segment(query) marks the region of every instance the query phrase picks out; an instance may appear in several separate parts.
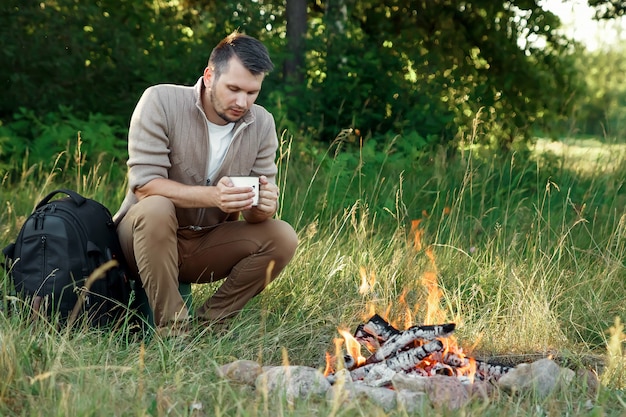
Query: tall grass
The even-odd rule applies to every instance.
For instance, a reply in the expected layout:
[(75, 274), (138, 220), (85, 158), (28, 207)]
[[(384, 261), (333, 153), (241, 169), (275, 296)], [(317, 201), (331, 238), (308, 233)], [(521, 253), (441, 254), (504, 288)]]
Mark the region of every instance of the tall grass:
[[(215, 376), (217, 366), (241, 358), (274, 365), (286, 362), (323, 368), (325, 352), (332, 351), (338, 328), (352, 329), (373, 311), (383, 314), (399, 326), (414, 322), (455, 320), (460, 345), (479, 357), (521, 357), (529, 360), (550, 354), (572, 367), (592, 367), (602, 374), (603, 387), (596, 396), (588, 397), (583, 381), (577, 381), (570, 390), (541, 401), (530, 397), (504, 396), (469, 406), (457, 414), (584, 415), (622, 415), (625, 411), (621, 391), (626, 373), (623, 366), (623, 301), (626, 296), (626, 221), (624, 186), (626, 163), (615, 154), (615, 169), (600, 176), (580, 177), (576, 166), (561, 166), (559, 158), (483, 155), (472, 149), (453, 157), (444, 149), (408, 157), (397, 149), (398, 137), (381, 147), (367, 141), (350, 143), (343, 136), (324, 153), (317, 155), (284, 137), (280, 160), (281, 217), (295, 225), (300, 237), (299, 251), (279, 279), (248, 305), (222, 337), (201, 332), (184, 348), (156, 338), (134, 339), (121, 330), (106, 332), (89, 329), (68, 333), (43, 322), (31, 326), (15, 298), (17, 314), (0, 314), (0, 415), (221, 415), (244, 416), (307, 415), (385, 415), (376, 405), (355, 401), (339, 411), (317, 399), (291, 404), (264, 396), (249, 388), (231, 384)], [(72, 171), (40, 172), (37, 167), (24, 165), (17, 181), (4, 181), (0, 195), (4, 208), (0, 220), (0, 242), (3, 246), (12, 239), (35, 203), (46, 193), (62, 184), (99, 200), (114, 211), (123, 197), (123, 184), (108, 183), (109, 169), (124, 169), (120, 163), (83, 167), (78, 160)], [(210, 294), (214, 286), (195, 287), (195, 302)], [(427, 291), (434, 281), (439, 292)], [(407, 415), (401, 409), (391, 415)]]

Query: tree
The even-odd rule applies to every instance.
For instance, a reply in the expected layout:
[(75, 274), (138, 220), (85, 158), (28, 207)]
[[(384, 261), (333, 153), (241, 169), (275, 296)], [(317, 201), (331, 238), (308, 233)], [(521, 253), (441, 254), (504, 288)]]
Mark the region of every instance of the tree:
[(286, 31), (288, 55), (284, 63), (283, 75), (285, 79), (291, 79), (292, 85), (301, 85), (304, 81), (305, 55), (305, 40), (307, 29), (307, 7), (306, 0), (286, 0)]
[(265, 41), (278, 69), (266, 78), (260, 101), (295, 130), (331, 142), (344, 128), (359, 128), (366, 138), (401, 134), (412, 139), (415, 147), (458, 140), (469, 132), (477, 116), (486, 130), (480, 138), (504, 149), (515, 145), (516, 140), (529, 138), (533, 126), (549, 124), (566, 114), (581, 91), (574, 65), (570, 65), (572, 49), (566, 41), (553, 33), (559, 24), (557, 17), (538, 6), (536, 0), (513, 0), (509, 1), (395, 0), (380, 2), (373, 0), (288, 0), (228, 1), (184, 0), (169, 2), (146, 0), (101, 0), (92, 3), (75, 0), (28, 1), (12, 0), (0, 11), (0, 33), (6, 45), (1, 51), (0, 80), (4, 81), (0, 118), (8, 118), (20, 105), (43, 113), (68, 104), (79, 112), (100, 112), (128, 118), (141, 91), (149, 85), (166, 82), (192, 84), (204, 68), (212, 46), (235, 28)]
[[(316, 133), (330, 140), (344, 127), (357, 127), (373, 136), (382, 132), (418, 132), (416, 138), (423, 144), (438, 141), (448, 142), (469, 131), (474, 119), (479, 113), (489, 135), (484, 137), (498, 147), (510, 148), (517, 139), (528, 139), (531, 127), (539, 123), (548, 124), (567, 112), (571, 97), (579, 93), (580, 84), (570, 64), (571, 50), (563, 39), (553, 33), (560, 23), (556, 16), (543, 10), (533, 0), (454, 2), (443, 0), (418, 1), (394, 0), (385, 2), (346, 0), (326, 0), (311, 10), (311, 44), (316, 47), (308, 56), (309, 100), (299, 100), (303, 116), (319, 114), (320, 120), (311, 126), (322, 126)], [(316, 129), (303, 123), (302, 128)]]
[(617, 17), (626, 15), (626, 1), (620, 0), (588, 0), (588, 4), (596, 9), (596, 17), (600, 19), (611, 19)]
[(0, 52), (1, 59), (4, 65), (0, 66), (0, 79), (4, 82), (3, 99), (0, 105), (0, 117), (6, 118), (20, 106), (43, 112), (58, 109), (59, 105), (72, 106), (77, 113), (98, 112), (128, 116), (141, 91), (154, 82), (189, 82), (189, 72), (201, 70), (205, 58), (198, 59), (192, 52), (198, 44), (190, 27), (182, 23), (185, 17), (182, 9), (169, 3), (155, 8), (153, 1), (107, 0), (86, 3), (79, 0), (35, 1), (8, 0), (0, 15), (0, 33), (5, 45)]
[(0, 51), (0, 78), (3, 84), (3, 99), (0, 103), (0, 119), (7, 119), (21, 106), (43, 113), (56, 110), (60, 105), (71, 106), (77, 114), (95, 112), (118, 115), (127, 120), (141, 92), (151, 84), (164, 83), (193, 84), (206, 65), (212, 47), (227, 34), (237, 29), (257, 35), (265, 31), (271, 20), (271, 5), (261, 5), (257, 2), (225, 8), (223, 3), (186, 0), (168, 2), (147, 0), (100, 0), (96, 2), (86, 2), (78, 0), (27, 1), (21, 0), (7, 0), (0, 10), (0, 35), (3, 40), (3, 47)]

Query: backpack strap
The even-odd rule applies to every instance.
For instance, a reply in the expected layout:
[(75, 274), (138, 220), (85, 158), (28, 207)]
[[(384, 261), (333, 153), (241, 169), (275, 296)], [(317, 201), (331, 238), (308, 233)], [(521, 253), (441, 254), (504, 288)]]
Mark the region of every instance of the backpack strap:
[(4, 248), (3, 247), (2, 253), (4, 254), (5, 258), (12, 259), (13, 259), (14, 255), (15, 243), (11, 243)]
[(35, 209), (36, 210), (47, 204), (55, 195), (60, 193), (65, 194), (70, 197), (71, 200), (78, 206), (84, 204), (87, 199), (79, 194), (71, 190), (67, 189), (59, 189), (49, 193), (46, 197), (38, 203)]
[(5, 262), (0, 263), (0, 270), (9, 271), (12, 261), (13, 263), (14, 255), (15, 243), (11, 243), (4, 248), (3, 247), (2, 254), (3, 252)]

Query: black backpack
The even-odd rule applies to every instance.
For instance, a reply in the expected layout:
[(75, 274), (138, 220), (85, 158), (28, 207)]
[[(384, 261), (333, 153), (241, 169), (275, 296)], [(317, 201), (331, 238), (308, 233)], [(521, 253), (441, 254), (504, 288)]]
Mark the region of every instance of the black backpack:
[[(6, 260), (5, 267), (18, 295), (28, 301), (36, 312), (48, 315), (58, 314), (62, 321), (87, 316), (90, 324), (97, 326), (105, 325), (115, 322), (126, 312), (130, 296), (130, 286), (124, 272), (124, 261), (114, 222), (108, 209), (97, 201), (86, 198), (71, 190), (60, 189), (50, 193), (39, 203), (23, 225), (15, 241), (3, 250)], [(107, 272), (99, 278), (87, 280), (97, 267)], [(61, 199), (51, 200), (60, 193), (70, 196)], [(112, 260), (118, 261), (105, 264)]]

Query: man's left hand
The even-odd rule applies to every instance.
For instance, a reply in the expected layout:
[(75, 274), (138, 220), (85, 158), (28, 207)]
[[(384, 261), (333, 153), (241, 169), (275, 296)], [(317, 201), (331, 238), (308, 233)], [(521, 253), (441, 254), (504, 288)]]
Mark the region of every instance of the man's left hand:
[(276, 213), (278, 204), (279, 190), (278, 186), (268, 181), (267, 176), (259, 176), (259, 193), (258, 204), (245, 212), (244, 211), (244, 216), (248, 222), (259, 222), (271, 217)]

